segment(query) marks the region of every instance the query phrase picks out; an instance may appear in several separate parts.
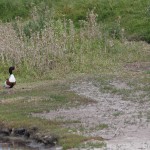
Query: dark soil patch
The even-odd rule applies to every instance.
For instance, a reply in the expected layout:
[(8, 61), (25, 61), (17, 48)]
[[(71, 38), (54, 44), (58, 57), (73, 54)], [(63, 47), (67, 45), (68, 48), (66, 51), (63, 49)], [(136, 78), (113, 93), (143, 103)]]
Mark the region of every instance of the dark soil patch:
[(132, 71), (150, 71), (150, 62), (135, 62), (133, 63), (129, 63), (125, 65), (125, 68)]

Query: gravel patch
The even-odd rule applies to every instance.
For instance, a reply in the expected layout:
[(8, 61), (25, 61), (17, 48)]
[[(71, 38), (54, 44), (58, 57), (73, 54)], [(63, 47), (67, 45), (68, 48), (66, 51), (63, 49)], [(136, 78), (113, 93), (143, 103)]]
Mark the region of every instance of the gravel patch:
[[(81, 134), (87, 136), (99, 137), (103, 137), (106, 141), (107, 145), (107, 150), (134, 150), (142, 148), (146, 150), (150, 149), (150, 144), (149, 140), (150, 134), (150, 123), (147, 117), (147, 113), (150, 112), (150, 102), (148, 101), (142, 103), (123, 100), (121, 96), (113, 94), (107, 93), (102, 93), (99, 88), (94, 85), (91, 81), (78, 82), (70, 86), (70, 90), (73, 91), (79, 95), (84, 96), (88, 98), (92, 99), (97, 102), (95, 103), (75, 108), (64, 109), (60, 109), (56, 111), (51, 111), (47, 113), (32, 114), (36, 117), (40, 117), (52, 120), (58, 120), (69, 121), (71, 122), (65, 125), (68, 127), (75, 128), (78, 134)], [(126, 87), (129, 89), (126, 85), (122, 83), (121, 86)], [(118, 83), (113, 84), (117, 86), (120, 84)]]

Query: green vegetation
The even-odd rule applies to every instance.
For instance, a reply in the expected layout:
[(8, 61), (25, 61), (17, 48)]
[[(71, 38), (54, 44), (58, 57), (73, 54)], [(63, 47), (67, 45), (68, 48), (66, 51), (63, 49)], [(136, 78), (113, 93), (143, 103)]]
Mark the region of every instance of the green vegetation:
[(32, 19), (24, 23), (19, 20), (16, 21), (13, 25), (5, 23), (5, 24), (2, 23), (0, 27), (1, 36), (3, 40), (0, 41), (2, 49), (0, 57), (0, 61), (2, 65), (2, 74), (3, 80), (6, 75), (6, 71), (10, 64), (16, 65), (18, 69), (16, 73), (17, 77), (19, 76), (19, 80), (27, 80), (31, 79), (31, 80), (39, 78), (42, 79), (54, 79), (65, 76), (70, 73), (89, 73), (104, 72), (110, 70), (113, 72), (117, 67), (118, 71), (125, 63), (141, 61), (145, 62), (149, 60), (149, 55), (148, 51), (141, 51), (144, 47), (143, 43), (131, 42), (127, 42), (121, 29), (117, 34), (118, 38), (110, 36), (104, 26), (100, 26), (102, 25), (97, 22), (97, 15), (93, 11), (89, 12), (87, 16), (87, 20), (80, 22), (80, 28), (76, 28), (72, 20), (61, 20), (63, 19), (56, 20), (50, 17), (48, 10), (44, 11), (44, 17), (38, 12), (42, 10), (34, 8)]
[(29, 12), (31, 7), (30, 6), (32, 2), (31, 0), (30, 4), (28, 1), (24, 0), (16, 0), (12, 1), (8, 0), (1, 0), (0, 3), (0, 16), (1, 20), (6, 21), (12, 21), (10, 20), (14, 19), (19, 16), (20, 17), (24, 18), (28, 16), (29, 16)]
[[(46, 112), (62, 108), (75, 107), (93, 102), (88, 99), (76, 95), (68, 90), (69, 80), (82, 74), (91, 77), (94, 84), (100, 88), (101, 92), (121, 95), (124, 99), (133, 101), (137, 93), (143, 91), (135, 101), (143, 102), (144, 97), (149, 96), (150, 87), (148, 86), (149, 80), (149, 61), (150, 55), (149, 51), (150, 47), (148, 43), (139, 41), (142, 40), (150, 42), (150, 20), (150, 4), (149, 0), (78, 0), (29, 0), (0, 0), (0, 18), (3, 22), (0, 22), (0, 72), (0, 81), (2, 85), (8, 75), (8, 66), (15, 65), (17, 69), (14, 73), (17, 79), (17, 85), (11, 96), (7, 90), (0, 88), (0, 122), (12, 127), (31, 127), (36, 124), (41, 131), (50, 134), (57, 134), (60, 138), (60, 144), (64, 149), (81, 146), (79, 145), (88, 138), (68, 132), (68, 129), (64, 127), (65, 122), (56, 120), (52, 121), (32, 117), (31, 113)], [(102, 123), (94, 129), (101, 130), (109, 128), (107, 124)], [(106, 145), (100, 142), (95, 144), (89, 143), (88, 147), (100, 147)], [(57, 79), (68, 79), (65, 83), (53, 82)], [(127, 87), (118, 88), (116, 84), (127, 84)], [(122, 112), (116, 112), (113, 116), (120, 116)], [(72, 121), (68, 120), (67, 123), (73, 123)], [(27, 84), (31, 81), (36, 83)], [(119, 80), (119, 83), (112, 83)], [(74, 123), (79, 123), (77, 119)], [(81, 125), (81, 130), (85, 129)]]
[(80, 146), (79, 148), (87, 149), (85, 148), (90, 149), (88, 148), (92, 149), (97, 148), (101, 148), (106, 147), (106, 144), (103, 142), (99, 141), (93, 142), (88, 141), (83, 144), (81, 145)]
[[(2, 11), (0, 18), (4, 21), (12, 21), (9, 23), (0, 23), (0, 32), (2, 40), (0, 41), (1, 47), (0, 63), (2, 64), (0, 70), (1, 80), (5, 79), (7, 75), (7, 70), (10, 64), (16, 65), (18, 69), (16, 75), (21, 81), (40, 78), (41, 79), (52, 79), (62, 77), (71, 72), (74, 73), (88, 73), (100, 71), (100, 72), (104, 72), (108, 70), (115, 71), (113, 70), (120, 67), (125, 63), (141, 61), (145, 62), (149, 60), (149, 54), (143, 43), (129, 42), (125, 39), (129, 37), (135, 37), (140, 39), (144, 37), (148, 41), (149, 32), (148, 9), (149, 3), (147, 0), (143, 1), (135, 1), (131, 2), (127, 0), (116, 1), (104, 0), (94, 1), (86, 0), (69, 1), (71, 0), (59, 1), (40, 1), (42, 0), (34, 1), (26, 1), (22, 0), (18, 1), (5, 1), (0, 0), (0, 11)], [(140, 8), (143, 11), (139, 11), (139, 6)], [(20, 19), (21, 16), (24, 20)], [(24, 72), (22, 77), (22, 71)], [(20, 11), (25, 11), (24, 13)]]
[(0, 0), (0, 19), (4, 21), (9, 21), (19, 16), (23, 18), (24, 19), (26, 19), (30, 17), (30, 13), (34, 6), (40, 7), (47, 6), (53, 15), (53, 18), (60, 19), (58, 18), (63, 18), (72, 19), (75, 23), (77, 25), (79, 20), (85, 20), (86, 18), (86, 13), (90, 10), (94, 9), (95, 11), (98, 15), (98, 21), (104, 24), (107, 30), (108, 31), (112, 34), (118, 32), (118, 26), (115, 24), (119, 21), (121, 26), (125, 31), (126, 34), (129, 39), (142, 40), (146, 40), (144, 41), (150, 42), (150, 28), (149, 30), (150, 22), (149, 20), (150, 16), (150, 4), (149, 0), (132, 0), (134, 1), (126, 0), (75, 0), (77, 1), (69, 0), (61, 0), (57, 1), (51, 0), (52, 1), (46, 0), (33, 0), (29, 1), (25, 0), (13, 0), (15, 1), (7, 0)]

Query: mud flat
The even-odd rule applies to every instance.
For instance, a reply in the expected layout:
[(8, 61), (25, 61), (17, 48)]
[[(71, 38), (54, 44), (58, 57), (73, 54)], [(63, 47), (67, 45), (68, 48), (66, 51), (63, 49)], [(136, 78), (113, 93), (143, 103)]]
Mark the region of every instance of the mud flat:
[[(72, 129), (72, 133), (76, 128), (76, 133), (87, 136), (98, 137), (102, 137), (105, 141), (107, 145), (106, 147), (100, 149), (115, 150), (130, 150), (144, 148), (142, 149), (146, 150), (150, 149), (150, 144), (149, 140), (150, 134), (149, 132), (150, 128), (150, 122), (149, 122), (146, 114), (150, 111), (150, 103), (147, 98), (144, 103), (138, 101), (124, 100), (122, 96), (120, 95), (109, 93), (102, 93), (99, 87), (95, 86), (93, 82), (87, 81), (79, 82), (71, 85), (70, 90), (73, 91), (79, 95), (92, 99), (95, 103), (90, 104), (73, 108), (63, 109), (63, 108), (56, 111), (51, 111), (47, 113), (37, 113), (32, 115), (35, 117), (40, 117), (45, 118), (51, 120), (55, 119), (64, 120), (70, 120), (73, 122), (65, 126)], [(129, 89), (133, 87), (127, 87), (125, 83), (121, 83), (119, 89), (124, 88)], [(116, 82), (111, 84), (117, 88), (119, 85), (118, 81), (116, 87)], [(139, 94), (135, 94), (138, 100)]]

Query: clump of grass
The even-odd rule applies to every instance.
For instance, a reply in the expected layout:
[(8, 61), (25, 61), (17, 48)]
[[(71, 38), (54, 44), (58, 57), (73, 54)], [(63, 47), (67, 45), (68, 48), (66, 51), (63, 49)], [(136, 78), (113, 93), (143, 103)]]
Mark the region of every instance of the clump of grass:
[(123, 112), (118, 111), (114, 113), (113, 112), (113, 116), (117, 117), (123, 114), (121, 113)]
[(93, 141), (87, 141), (89, 142), (85, 142), (85, 143), (80, 145), (79, 148), (84, 148), (91, 149), (102, 148), (106, 147), (106, 143), (99, 141), (95, 141), (91, 142)]
[(101, 130), (108, 128), (108, 124), (100, 124), (95, 128)]

